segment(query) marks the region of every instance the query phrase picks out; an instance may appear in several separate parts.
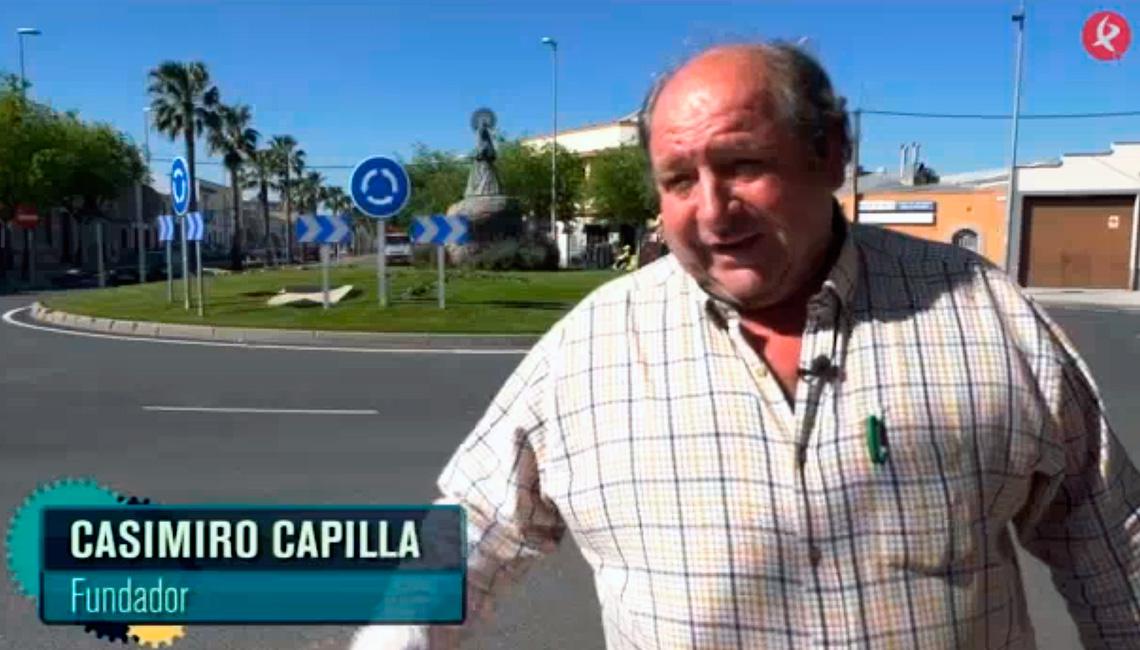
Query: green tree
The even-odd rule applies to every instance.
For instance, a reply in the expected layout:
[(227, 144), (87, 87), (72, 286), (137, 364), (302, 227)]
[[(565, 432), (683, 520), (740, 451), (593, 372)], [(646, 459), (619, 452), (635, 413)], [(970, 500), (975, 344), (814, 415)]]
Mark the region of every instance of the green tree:
[(284, 203), (286, 219), (286, 260), (291, 264), (293, 252), (293, 212), (295, 187), (293, 181), (300, 177), (305, 164), (305, 151), (299, 148), (296, 139), (289, 135), (274, 135), (270, 142), (270, 149), (273, 153), (274, 174), (276, 178), (273, 188), (278, 192)]
[(276, 172), (275, 159), (275, 152), (271, 149), (259, 149), (254, 151), (245, 168), (245, 188), (256, 190), (264, 228), (263, 246), (266, 252), (267, 260), (273, 264), (277, 265), (277, 256), (274, 250), (271, 235), (271, 225), (269, 209), (269, 190), (274, 181)]
[[(144, 179), (146, 174), (140, 151), (110, 125), (85, 123), (74, 112), (60, 113), (24, 98), (17, 85), (0, 79), (0, 220), (5, 226), (13, 219), (18, 205), (33, 205), (42, 213), (52, 209), (63, 209), (84, 224), (105, 220), (108, 206), (133, 184)], [(7, 245), (0, 252), (0, 278), (10, 265), (10, 250)], [(31, 256), (25, 255), (24, 264), (27, 269)], [(30, 230), (25, 233), (30, 243)]]
[(317, 212), (319, 206), (323, 199), (325, 179), (322, 173), (315, 171), (308, 171), (303, 176), (298, 178), (296, 188), (299, 210), (307, 214), (313, 214)]
[[(61, 134), (57, 127), (58, 115), (43, 106), (27, 100), (19, 90), (18, 79), (14, 85), (9, 77), (0, 89), (0, 227), (9, 229), (19, 204), (42, 204), (45, 198), (44, 192), (50, 190), (32, 175), (38, 160), (41, 165), (48, 163), (48, 158), (58, 158), (59, 154), (46, 155), (41, 152), (54, 149)], [(0, 280), (7, 282), (7, 271), (12, 265), (11, 237), (4, 237), (3, 246), (0, 250)]]
[(211, 151), (222, 156), (224, 165), (230, 176), (233, 210), (233, 235), (231, 241), (231, 269), (241, 270), (243, 255), (241, 213), (242, 204), (241, 179), (243, 166), (254, 156), (260, 134), (252, 127), (252, 112), (248, 105), (239, 104), (234, 106), (220, 105), (216, 112), (216, 118), (208, 122), (208, 141)]
[(341, 186), (326, 186), (323, 190), (323, 202), (327, 210), (334, 216), (348, 216), (354, 236), (352, 245), (355, 247), (358, 232), (359, 232), (361, 215), (356, 214), (352, 200)]
[(449, 206), (463, 198), (469, 167), (466, 162), (449, 152), (431, 149), (422, 143), (415, 143), (412, 158), (405, 166), (408, 171), (412, 187), (411, 196), (407, 205), (391, 220), (396, 227), (406, 228), (414, 216), (441, 213), (445, 213)]
[[(33, 158), (32, 179), (37, 191), (38, 205), (63, 208), (83, 226), (95, 225), (98, 244), (96, 252), (101, 284), (103, 283), (104, 253), (103, 226), (108, 218), (107, 209), (128, 188), (146, 178), (146, 171), (141, 152), (122, 134), (109, 125), (84, 123), (73, 115), (59, 117), (54, 127), (56, 136), (53, 147), (39, 151)], [(80, 250), (84, 247), (79, 236)]]
[(151, 113), (154, 117), (155, 128), (172, 140), (183, 137), (190, 176), (190, 211), (197, 211), (195, 140), (215, 118), (215, 110), (219, 102), (219, 90), (211, 84), (209, 72), (204, 63), (167, 61), (150, 71), (148, 91), (151, 97)]
[(350, 212), (352, 206), (352, 202), (343, 188), (338, 186), (325, 186), (323, 193), (323, 203), (332, 215), (343, 215)]
[(637, 229), (638, 239), (647, 222), (656, 216), (658, 209), (657, 196), (651, 180), (649, 161), (643, 149), (637, 146), (625, 146), (600, 152), (590, 161), (590, 175), (585, 192), (586, 202), (594, 213), (616, 225), (629, 225)]
[[(551, 196), (551, 155), (550, 144), (537, 148), (526, 145), (517, 140), (507, 140), (499, 142), (497, 167), (504, 192), (519, 199), (524, 213), (537, 220), (549, 219)], [(585, 177), (583, 162), (579, 156), (558, 145), (556, 154), (557, 162), (557, 219), (564, 221), (574, 217), (579, 211)]]

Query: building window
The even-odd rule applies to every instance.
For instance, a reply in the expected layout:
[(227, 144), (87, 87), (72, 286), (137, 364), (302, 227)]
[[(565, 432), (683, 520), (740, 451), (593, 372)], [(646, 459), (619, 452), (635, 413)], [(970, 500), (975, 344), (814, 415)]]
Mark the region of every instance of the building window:
[(956, 246), (961, 247), (976, 253), (979, 252), (979, 236), (977, 232), (971, 229), (961, 229), (955, 232), (952, 238), (952, 244)]

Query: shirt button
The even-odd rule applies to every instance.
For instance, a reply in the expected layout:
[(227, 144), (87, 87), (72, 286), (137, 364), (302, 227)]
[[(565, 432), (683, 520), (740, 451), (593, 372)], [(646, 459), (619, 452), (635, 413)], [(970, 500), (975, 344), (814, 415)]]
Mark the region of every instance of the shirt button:
[(809, 549), (809, 559), (813, 567), (818, 566), (822, 560), (822, 553), (820, 549), (815, 545), (811, 545)]
[(760, 378), (763, 378), (767, 376), (769, 371), (766, 365), (762, 364), (755, 370), (755, 375)]

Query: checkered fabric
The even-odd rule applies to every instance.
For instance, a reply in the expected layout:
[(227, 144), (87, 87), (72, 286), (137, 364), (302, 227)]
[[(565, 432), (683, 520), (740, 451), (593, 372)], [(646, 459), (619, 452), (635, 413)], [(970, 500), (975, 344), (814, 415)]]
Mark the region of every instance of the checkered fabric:
[[(608, 648), (1035, 648), (1012, 536), (1049, 565), (1088, 648), (1140, 648), (1140, 478), (1110, 429), (1088, 370), (1060, 329), (1000, 271), (971, 253), (871, 227), (851, 225), (831, 275), (809, 305), (801, 365), (822, 370), (800, 380), (792, 406), (775, 377), (742, 337), (736, 312), (706, 295), (671, 255), (597, 290), (548, 333), (517, 368), (441, 475), (442, 493), (469, 511), (469, 604), (472, 622), (482, 618), (496, 595), (570, 532), (594, 570)], [(404, 647), (452, 647), (463, 629), (420, 628), (364, 633), (356, 647), (378, 647), (402, 635)], [(880, 421), (885, 460), (868, 443), (871, 417)]]

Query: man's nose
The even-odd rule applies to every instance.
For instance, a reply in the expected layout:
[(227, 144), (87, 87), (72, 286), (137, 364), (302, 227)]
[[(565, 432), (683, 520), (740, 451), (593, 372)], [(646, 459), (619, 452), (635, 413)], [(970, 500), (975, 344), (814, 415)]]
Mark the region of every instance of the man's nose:
[(731, 225), (729, 217), (734, 208), (733, 204), (735, 200), (732, 196), (730, 185), (725, 180), (712, 173), (702, 173), (698, 184), (699, 198), (697, 213), (698, 220), (702, 223), (703, 229), (715, 235), (725, 232)]

